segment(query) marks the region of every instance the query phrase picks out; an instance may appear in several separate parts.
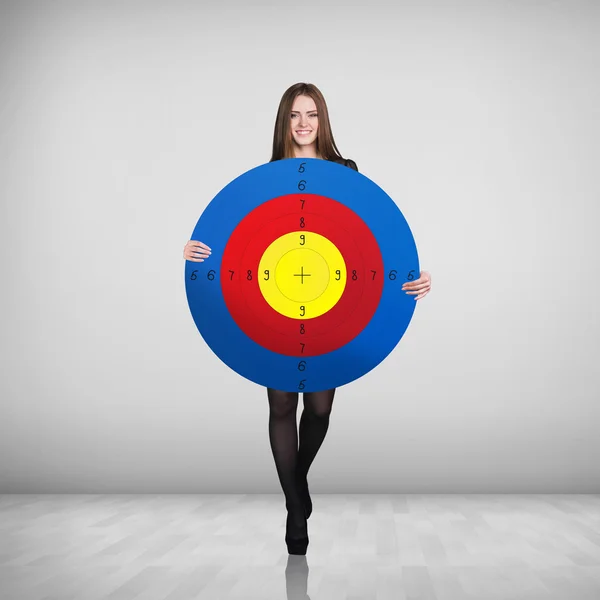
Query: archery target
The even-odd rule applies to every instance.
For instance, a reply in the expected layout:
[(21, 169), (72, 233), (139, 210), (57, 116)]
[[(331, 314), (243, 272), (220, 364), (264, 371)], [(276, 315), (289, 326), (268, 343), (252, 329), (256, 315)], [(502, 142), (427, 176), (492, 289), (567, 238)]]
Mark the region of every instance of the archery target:
[(390, 353), (405, 333), (415, 308), (414, 298), (402, 291), (402, 283), (419, 277), (418, 255), (412, 233), (399, 208), (383, 190), (365, 176), (345, 166), (319, 159), (285, 159), (256, 167), (233, 180), (210, 202), (198, 221), (191, 238), (208, 244), (213, 253), (201, 263), (186, 260), (185, 279), (188, 303), (197, 328), (214, 353), (234, 371), (257, 384), (281, 390), (310, 392), (340, 387), (368, 373)]

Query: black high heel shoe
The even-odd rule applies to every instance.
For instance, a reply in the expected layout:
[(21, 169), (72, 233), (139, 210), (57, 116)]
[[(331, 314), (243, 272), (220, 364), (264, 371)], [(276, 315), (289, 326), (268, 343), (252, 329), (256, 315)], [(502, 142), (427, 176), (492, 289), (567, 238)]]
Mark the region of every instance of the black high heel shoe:
[(302, 513), (294, 512), (288, 510), (286, 525), (286, 532), (285, 541), (288, 549), (288, 553), (294, 555), (305, 555), (309, 542), (306, 516)]

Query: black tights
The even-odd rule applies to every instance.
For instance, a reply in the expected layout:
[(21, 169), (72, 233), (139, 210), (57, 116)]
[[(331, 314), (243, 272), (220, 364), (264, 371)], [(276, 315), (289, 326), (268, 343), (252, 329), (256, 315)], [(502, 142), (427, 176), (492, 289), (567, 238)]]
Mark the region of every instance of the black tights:
[(306, 478), (310, 467), (326, 435), (335, 392), (335, 389), (303, 394), (304, 408), (301, 417), (298, 432), (296, 419), (298, 402), (298, 393), (281, 391), (267, 388), (267, 394), (270, 408), (269, 421), (269, 438), (276, 467), (288, 510), (296, 510), (301, 508), (301, 499), (298, 493), (297, 478)]

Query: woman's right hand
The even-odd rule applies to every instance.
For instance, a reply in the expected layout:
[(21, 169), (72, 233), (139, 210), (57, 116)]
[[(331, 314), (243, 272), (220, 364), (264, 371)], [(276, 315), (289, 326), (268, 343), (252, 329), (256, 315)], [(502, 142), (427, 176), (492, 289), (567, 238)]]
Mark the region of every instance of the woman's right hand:
[(211, 249), (203, 243), (198, 241), (191, 240), (187, 242), (184, 248), (183, 257), (187, 260), (194, 262), (203, 262), (205, 258), (209, 257), (211, 253)]

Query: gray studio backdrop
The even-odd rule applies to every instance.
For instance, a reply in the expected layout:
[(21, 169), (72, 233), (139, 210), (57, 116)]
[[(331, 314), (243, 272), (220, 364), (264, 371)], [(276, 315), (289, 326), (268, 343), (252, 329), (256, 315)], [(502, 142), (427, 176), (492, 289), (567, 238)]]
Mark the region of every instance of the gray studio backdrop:
[(183, 248), (207, 203), (232, 179), (269, 159), (276, 108), (284, 90), (295, 81), (314, 81), (326, 95), (338, 148), (398, 203), (415, 235), (422, 267), (432, 274), (433, 290), (418, 306), (402, 342), (376, 370), (337, 391), (329, 432), (310, 474), (313, 492), (599, 492), (600, 414), (599, 241), (600, 9), (595, 2), (368, 2), (361, 5), (278, 2), (236, 2), (3, 2), (0, 6), (1, 379), (0, 398), (0, 492), (187, 492), (280, 493), (268, 439), (268, 407), (265, 390), (227, 369), (204, 343), (192, 320), (185, 294)]

